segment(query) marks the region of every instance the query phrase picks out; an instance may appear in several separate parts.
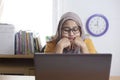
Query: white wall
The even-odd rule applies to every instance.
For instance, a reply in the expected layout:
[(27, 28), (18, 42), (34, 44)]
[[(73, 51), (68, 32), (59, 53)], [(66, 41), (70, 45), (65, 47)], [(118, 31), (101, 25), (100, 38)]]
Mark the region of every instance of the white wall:
[(57, 15), (53, 16), (54, 26), (55, 30), (54, 28), (53, 30), (55, 34), (57, 24), (58, 24), (59, 19), (62, 14), (68, 11), (72, 11), (77, 13), (80, 17), (82, 21), (84, 26), (85, 26), (87, 18), (92, 15), (96, 13), (104, 14), (107, 17), (109, 21), (109, 28), (105, 35), (104, 35), (100, 37), (96, 37), (90, 36), (93, 41), (96, 48), (98, 52), (103, 53), (112, 53), (112, 60), (111, 73), (109, 74), (114, 75), (120, 75), (120, 68), (119, 70), (120, 66), (120, 41), (119, 43), (120, 39), (119, 35), (120, 33), (120, 14), (119, 16), (120, 12), (120, 0), (57, 0), (56, 3), (56, 5), (54, 5), (56, 8), (57, 9), (56, 14)]
[[(34, 32), (35, 35), (38, 35), (39, 33), (41, 41), (43, 46), (45, 45), (46, 41), (45, 37), (47, 36), (51, 36), (53, 31), (52, 30), (52, 18), (53, 0), (48, 0), (50, 1), (46, 0), (2, 0), (2, 4), (0, 6), (0, 11), (3, 11), (1, 12), (0, 13), (0, 22), (3, 23), (13, 24), (15, 26), (15, 30), (17, 31), (22, 30), (30, 31)], [(46, 29), (48, 30), (50, 31), (46, 31)], [(1, 0), (0, 1), (1, 3)]]
[(0, 0), (0, 18), (1, 20), (1, 16), (3, 11), (3, 0)]

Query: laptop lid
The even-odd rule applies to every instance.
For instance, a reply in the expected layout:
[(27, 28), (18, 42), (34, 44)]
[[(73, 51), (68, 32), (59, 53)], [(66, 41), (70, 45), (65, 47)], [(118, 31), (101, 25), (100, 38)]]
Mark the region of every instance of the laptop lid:
[(34, 57), (35, 67), (35, 72), (36, 80), (109, 80), (110, 70), (111, 63), (111, 59), (112, 55), (110, 54), (44, 54), (36, 53)]

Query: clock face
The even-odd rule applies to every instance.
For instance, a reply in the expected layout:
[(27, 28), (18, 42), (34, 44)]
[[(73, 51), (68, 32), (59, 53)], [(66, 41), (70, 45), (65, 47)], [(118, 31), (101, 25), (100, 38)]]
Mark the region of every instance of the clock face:
[(98, 14), (97, 14), (90, 16), (87, 21), (86, 26), (86, 28), (89, 34), (93, 35), (91, 36), (97, 36), (95, 37), (99, 36), (102, 36), (104, 33), (105, 35), (105, 33), (108, 29), (108, 21), (106, 17), (102, 15)]

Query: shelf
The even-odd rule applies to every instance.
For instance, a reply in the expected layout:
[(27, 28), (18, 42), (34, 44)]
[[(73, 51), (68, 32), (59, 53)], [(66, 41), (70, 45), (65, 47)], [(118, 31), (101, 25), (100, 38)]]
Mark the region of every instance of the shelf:
[(4, 54), (0, 54), (0, 58), (15, 58), (20, 59), (21, 58), (25, 59), (23, 58), (28, 59), (33, 59), (34, 58), (34, 54), (26, 55), (10, 55)]
[(12, 55), (8, 54), (10, 55), (6, 54), (0, 54), (0, 74), (7, 75), (34, 75), (35, 74), (34, 71), (35, 71), (34, 68), (34, 54), (24, 55)]

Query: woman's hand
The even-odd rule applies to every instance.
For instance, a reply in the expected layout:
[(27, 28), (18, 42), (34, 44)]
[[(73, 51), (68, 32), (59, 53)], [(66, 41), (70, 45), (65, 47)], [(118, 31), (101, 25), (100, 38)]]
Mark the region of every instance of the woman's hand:
[(73, 44), (76, 46), (81, 48), (85, 46), (86, 45), (82, 39), (81, 37), (77, 37), (73, 40)]
[(68, 46), (68, 50), (71, 46), (71, 44), (68, 38), (63, 38), (57, 43), (56, 48), (56, 53), (62, 53), (64, 48), (67, 48)]
[(89, 53), (88, 49), (85, 43), (84, 42), (81, 37), (77, 37), (72, 41), (71, 41), (67, 38), (63, 38), (57, 43), (56, 48), (56, 53), (63, 53), (63, 49), (66, 48), (69, 50), (77, 48), (80, 48), (81, 52), (84, 53)]
[(88, 53), (89, 52), (87, 47), (85, 43), (84, 42), (81, 37), (77, 37), (73, 40), (72, 44), (72, 48), (74, 48), (79, 47), (82, 52), (84, 53)]

